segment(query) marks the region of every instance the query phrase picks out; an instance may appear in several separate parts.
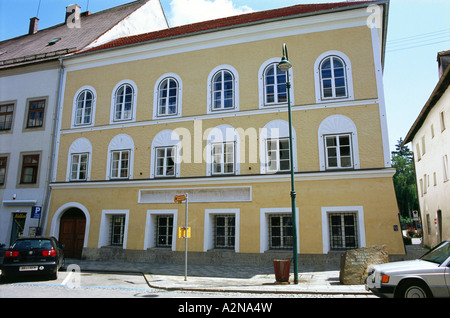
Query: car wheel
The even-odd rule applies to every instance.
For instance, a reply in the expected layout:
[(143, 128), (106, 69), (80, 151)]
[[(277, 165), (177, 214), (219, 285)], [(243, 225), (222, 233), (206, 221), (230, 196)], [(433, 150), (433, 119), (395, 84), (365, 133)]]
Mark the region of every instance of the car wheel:
[(432, 295), (430, 290), (424, 282), (416, 280), (414, 281), (409, 281), (404, 283), (400, 286), (399, 287), (399, 291), (398, 296), (401, 298), (432, 298)]

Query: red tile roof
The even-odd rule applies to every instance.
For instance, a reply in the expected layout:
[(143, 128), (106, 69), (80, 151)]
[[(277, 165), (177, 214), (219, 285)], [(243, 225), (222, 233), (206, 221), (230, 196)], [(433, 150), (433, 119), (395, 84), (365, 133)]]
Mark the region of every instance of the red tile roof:
[(212, 20), (174, 27), (162, 30), (128, 37), (119, 38), (99, 46), (80, 52), (83, 53), (118, 47), (128, 45), (150, 41), (175, 37), (230, 27), (254, 23), (285, 17), (301, 15), (342, 8), (377, 2), (381, 2), (376, 0), (369, 0), (365, 1), (360, 1), (314, 4), (302, 4), (276, 9), (256, 12)]

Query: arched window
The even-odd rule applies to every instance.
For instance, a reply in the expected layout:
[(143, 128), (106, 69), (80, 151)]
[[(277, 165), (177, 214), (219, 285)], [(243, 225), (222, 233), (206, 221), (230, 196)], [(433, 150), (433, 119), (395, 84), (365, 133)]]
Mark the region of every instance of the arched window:
[[(283, 120), (273, 120), (264, 126), (260, 134), (260, 165), (261, 173), (273, 173), (286, 172), (290, 171), (290, 154), (291, 152), (289, 138), (289, 123)], [(292, 152), (293, 154), (293, 163), (294, 171), (297, 171), (297, 155), (296, 134), (294, 129), (292, 130), (293, 136), (292, 135), (293, 147)]]
[(154, 119), (157, 118), (181, 116), (182, 87), (181, 78), (175, 74), (169, 73), (165, 74), (158, 79), (155, 86), (154, 99), (154, 109), (153, 114)]
[(114, 137), (111, 141), (108, 148), (107, 169), (107, 180), (112, 179), (132, 179), (133, 177), (134, 144), (133, 140), (129, 135), (121, 134)]
[(316, 95), (316, 102), (323, 102), (333, 100), (353, 100), (353, 88), (351, 66), (350, 61), (346, 55), (337, 51), (330, 51), (323, 54), (316, 60), (315, 67)]
[(158, 101), (158, 116), (169, 116), (177, 114), (178, 87), (177, 81), (173, 78), (167, 78), (161, 81), (159, 88)]
[(342, 115), (333, 115), (324, 119), (320, 125), (318, 131), (319, 155), (320, 171), (339, 169), (359, 169), (360, 165), (359, 161), (358, 138), (356, 126), (350, 118)]
[(167, 129), (160, 132), (155, 136), (152, 142), (152, 153), (150, 177), (153, 178), (172, 178), (180, 176), (180, 161), (181, 141), (179, 135), (175, 131)]
[(215, 175), (232, 175), (240, 173), (240, 140), (239, 135), (235, 128), (229, 125), (220, 125), (215, 127), (210, 131), (206, 140), (207, 143), (206, 150), (207, 176)]
[(121, 82), (117, 84), (113, 92), (113, 95), (111, 123), (129, 121), (135, 120), (136, 106), (136, 101), (137, 89), (135, 83), (129, 80)]
[(92, 146), (89, 140), (85, 138), (77, 138), (71, 145), (69, 149), (67, 168), (66, 181), (90, 181), (90, 176), (92, 157)]
[(92, 126), (94, 123), (95, 107), (96, 97), (96, 93), (94, 88), (90, 86), (84, 86), (76, 92), (74, 97), (73, 106), (72, 128), (83, 126)]
[[(281, 58), (273, 58), (264, 62), (261, 66), (259, 72), (259, 96), (260, 108), (275, 106), (287, 106), (288, 99), (287, 92), (287, 72), (283, 72), (277, 68)], [(291, 102), (293, 102), (293, 73), (291, 69), (289, 73), (289, 78), (291, 85)]]
[(210, 113), (224, 111), (232, 111), (239, 110), (239, 82), (237, 70), (229, 65), (220, 65), (213, 69), (209, 75), (208, 80), (208, 90), (207, 103), (208, 107), (207, 112)]

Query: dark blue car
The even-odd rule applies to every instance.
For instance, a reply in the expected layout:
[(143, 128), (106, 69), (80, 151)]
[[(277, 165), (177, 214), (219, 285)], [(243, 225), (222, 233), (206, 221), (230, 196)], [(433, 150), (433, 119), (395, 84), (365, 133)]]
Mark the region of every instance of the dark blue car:
[(29, 275), (48, 275), (53, 279), (57, 279), (58, 271), (64, 264), (64, 255), (62, 247), (54, 237), (50, 237), (46, 238), (42, 237), (35, 237), (31, 238), (18, 238), (11, 247), (4, 252), (3, 263), (1, 268), (2, 272), (2, 277), (11, 277)]

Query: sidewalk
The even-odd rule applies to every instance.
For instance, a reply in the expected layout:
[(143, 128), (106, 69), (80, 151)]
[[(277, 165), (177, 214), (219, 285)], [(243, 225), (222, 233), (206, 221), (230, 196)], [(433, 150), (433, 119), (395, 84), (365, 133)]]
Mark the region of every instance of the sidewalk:
[(279, 284), (275, 282), (273, 266), (218, 265), (220, 266), (204, 265), (188, 265), (187, 279), (185, 282), (184, 265), (172, 264), (151, 264), (135, 262), (131, 263), (111, 261), (103, 262), (67, 259), (66, 267), (72, 264), (77, 264), (83, 271), (132, 272), (138, 272), (143, 274), (150, 287), (168, 290), (219, 292), (260, 293), (296, 293), (319, 294), (366, 295), (373, 295), (366, 291), (364, 285), (342, 285), (339, 281), (339, 270), (316, 270), (312, 267), (306, 268), (299, 268), (299, 284), (293, 284), (293, 274), (291, 268), (290, 284)]
[[(77, 264), (84, 271), (127, 272), (133, 272), (142, 273), (150, 287), (169, 290), (221, 292), (258, 293), (293, 293), (341, 295), (346, 296), (355, 295), (365, 295), (370, 298), (373, 294), (365, 290), (365, 285), (342, 285), (339, 281), (339, 269), (325, 266), (319, 264), (310, 266), (299, 266), (299, 284), (293, 284), (293, 275), (291, 267), (290, 284), (279, 284), (275, 282), (274, 270), (272, 263), (265, 266), (237, 265), (206, 265), (188, 264), (187, 271), (187, 277), (185, 281), (185, 269), (184, 264), (155, 264), (139, 262), (99, 261), (66, 259), (66, 267), (72, 264)], [(409, 245), (405, 259), (416, 259), (427, 251), (419, 245)]]

